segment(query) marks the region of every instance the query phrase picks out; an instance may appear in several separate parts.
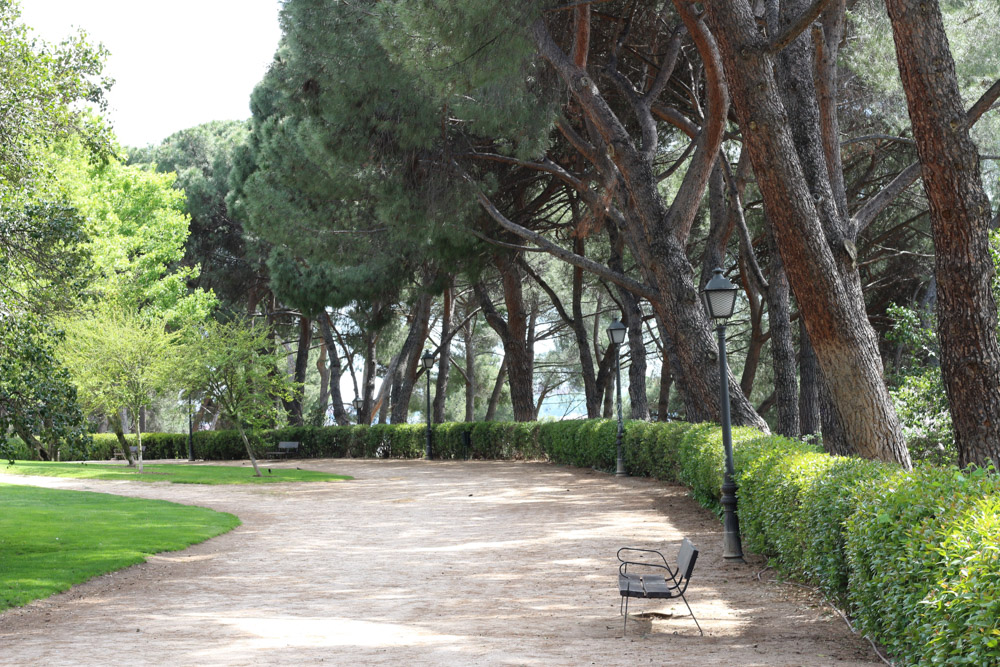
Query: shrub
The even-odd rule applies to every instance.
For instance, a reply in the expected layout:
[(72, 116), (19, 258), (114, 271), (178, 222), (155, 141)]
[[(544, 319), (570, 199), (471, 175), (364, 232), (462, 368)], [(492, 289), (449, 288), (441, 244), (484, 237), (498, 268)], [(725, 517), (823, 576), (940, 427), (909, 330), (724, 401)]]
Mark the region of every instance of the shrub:
[(848, 596), (859, 626), (883, 642), (891, 651), (910, 662), (930, 664), (933, 654), (949, 665), (996, 664), (1000, 651), (996, 646), (1000, 636), (997, 594), (1000, 582), (1000, 532), (982, 533), (996, 524), (996, 516), (988, 517), (982, 512), (996, 506), (1000, 493), (1000, 478), (981, 470), (963, 473), (956, 468), (921, 465), (910, 474), (893, 475), (869, 485), (863, 505), (847, 521), (846, 551), (850, 566)]

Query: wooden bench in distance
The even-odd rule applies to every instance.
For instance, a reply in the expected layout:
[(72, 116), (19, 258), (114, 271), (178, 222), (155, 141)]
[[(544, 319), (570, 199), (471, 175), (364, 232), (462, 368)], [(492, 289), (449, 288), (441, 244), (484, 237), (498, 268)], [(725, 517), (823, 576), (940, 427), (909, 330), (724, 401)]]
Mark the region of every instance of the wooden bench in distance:
[[(690, 579), (699, 552), (688, 539), (684, 538), (678, 554), (676, 569), (670, 567), (662, 553), (654, 550), (628, 547), (619, 548), (617, 555), (620, 562), (618, 582), (624, 610), (623, 636), (627, 625), (628, 603), (629, 598), (665, 599), (680, 597), (687, 607), (702, 636), (704, 634), (684, 595)], [(628, 571), (629, 566), (633, 567), (632, 572)]]
[(268, 458), (282, 458), (287, 457), (289, 453), (297, 452), (300, 445), (300, 443), (296, 441), (286, 442), (278, 442), (278, 451), (270, 451), (265, 453)]

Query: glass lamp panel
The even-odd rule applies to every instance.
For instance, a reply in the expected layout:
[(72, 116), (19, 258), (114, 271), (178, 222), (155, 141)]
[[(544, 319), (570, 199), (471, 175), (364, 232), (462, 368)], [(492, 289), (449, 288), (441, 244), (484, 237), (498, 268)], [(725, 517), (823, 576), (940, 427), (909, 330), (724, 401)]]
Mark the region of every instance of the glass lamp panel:
[(734, 309), (736, 297), (736, 289), (726, 289), (724, 290), (711, 290), (705, 292), (708, 307), (711, 317), (718, 319), (728, 319), (732, 314)]

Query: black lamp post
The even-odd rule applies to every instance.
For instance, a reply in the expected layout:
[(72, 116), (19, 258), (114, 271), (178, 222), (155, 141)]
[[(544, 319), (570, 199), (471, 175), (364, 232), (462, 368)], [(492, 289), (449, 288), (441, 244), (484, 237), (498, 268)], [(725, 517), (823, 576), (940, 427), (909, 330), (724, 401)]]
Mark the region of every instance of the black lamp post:
[(357, 420), (359, 425), (362, 423), (362, 410), (364, 406), (364, 399), (358, 395), (352, 402), (353, 405), (356, 411)]
[(716, 321), (718, 334), (720, 385), (720, 408), (725, 456), (725, 468), (721, 502), (724, 509), (724, 559), (743, 559), (740, 530), (737, 512), (737, 502), (731, 428), (730, 403), (728, 385), (728, 370), (725, 341), (726, 320), (733, 314), (737, 293), (737, 287), (722, 275), (722, 268), (715, 268), (713, 276), (706, 285), (703, 292), (704, 302), (709, 315)]
[(614, 320), (607, 330), (611, 342), (615, 349), (616, 373), (617, 415), (617, 435), (616, 439), (617, 455), (616, 476), (622, 477), (627, 475), (624, 464), (622, 444), (623, 436), (623, 424), (621, 390), (620, 359), (620, 346), (624, 341), (627, 329), (619, 320)]
[(433, 366), (434, 362), (434, 354), (429, 350), (424, 352), (421, 358), (427, 378), (427, 425), (426, 440), (425, 459), (429, 461), (432, 457), (431, 432), (431, 410), (430, 387), (430, 370)]

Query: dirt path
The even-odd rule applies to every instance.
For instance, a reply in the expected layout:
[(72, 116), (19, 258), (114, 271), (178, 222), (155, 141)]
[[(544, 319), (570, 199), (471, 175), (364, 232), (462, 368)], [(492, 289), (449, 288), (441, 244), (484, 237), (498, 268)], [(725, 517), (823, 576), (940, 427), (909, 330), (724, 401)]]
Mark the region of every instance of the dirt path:
[[(844, 622), (799, 588), (770, 581), (758, 558), (743, 566), (721, 559), (721, 524), (687, 497), (683, 488), (642, 479), (619, 479), (595, 472), (537, 463), (311, 460), (298, 465), (355, 476), (355, 482), (241, 487), (104, 482), (1, 476), (0, 482), (33, 484), (170, 500), (236, 513), (243, 527), (185, 551), (154, 556), (148, 563), (92, 580), (68, 592), (0, 615), (0, 664), (7, 665), (414, 665), (797, 665), (882, 665), (866, 641), (851, 634)], [(630, 619), (623, 639), (616, 582), (616, 549), (624, 544), (663, 546), (673, 555), (682, 536), (689, 536), (702, 551), (687, 597), (706, 634), (702, 638), (683, 606), (636, 600), (629, 611), (675, 613), (663, 619)]]

